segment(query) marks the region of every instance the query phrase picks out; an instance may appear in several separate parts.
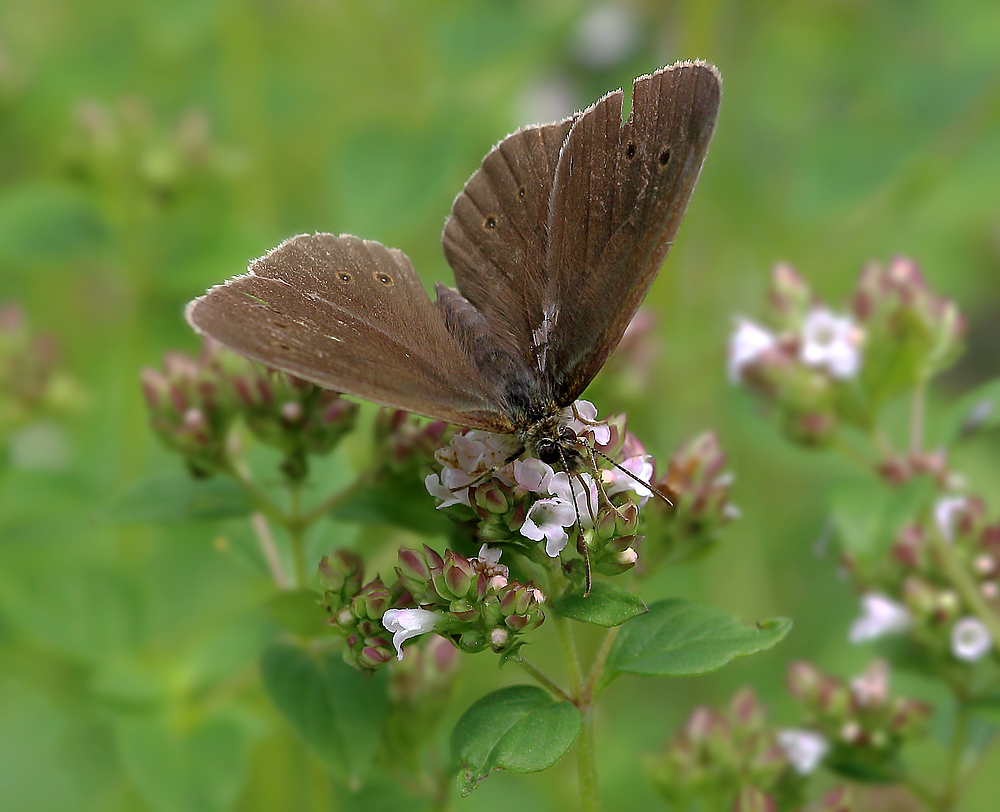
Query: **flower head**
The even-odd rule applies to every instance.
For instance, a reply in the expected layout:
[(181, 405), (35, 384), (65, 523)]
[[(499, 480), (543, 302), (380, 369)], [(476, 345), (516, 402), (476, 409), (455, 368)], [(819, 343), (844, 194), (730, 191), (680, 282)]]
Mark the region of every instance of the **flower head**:
[(824, 736), (812, 730), (791, 728), (779, 731), (777, 735), (778, 742), (794, 770), (801, 775), (807, 775), (813, 772), (819, 765), (830, 749), (830, 744)]
[(556, 557), (565, 547), (569, 537), (565, 528), (572, 527), (576, 520), (576, 513), (571, 502), (558, 497), (537, 500), (530, 508), (520, 529), (521, 535), (536, 542), (545, 539), (547, 556)]
[(993, 641), (989, 631), (983, 622), (977, 618), (969, 616), (958, 620), (952, 628), (951, 637), (951, 646), (953, 655), (958, 659), (967, 662), (975, 662), (983, 658), (993, 647)]
[(402, 661), (403, 657), (402, 645), (406, 640), (434, 630), (445, 618), (442, 614), (428, 610), (417, 608), (409, 609), (389, 609), (382, 615), (382, 624), (393, 636), (392, 642), (397, 652), (397, 658)]
[(744, 318), (739, 318), (737, 324), (737, 328), (730, 338), (728, 357), (728, 372), (729, 380), (733, 383), (739, 383), (742, 379), (744, 369), (755, 362), (765, 352), (776, 346), (777, 340), (773, 334), (756, 323)]
[(867, 593), (861, 597), (862, 616), (853, 622), (849, 634), (849, 641), (855, 644), (870, 641), (886, 635), (900, 633), (906, 631), (912, 622), (912, 616), (906, 607), (879, 593)]
[(824, 308), (817, 308), (809, 312), (803, 325), (800, 352), (801, 361), (809, 366), (826, 370), (832, 377), (843, 380), (856, 376), (861, 366), (861, 354), (860, 349), (863, 339), (863, 332), (848, 316), (841, 317)]
[(968, 500), (963, 497), (947, 497), (937, 501), (934, 507), (934, 517), (935, 525), (942, 538), (949, 543), (954, 543), (956, 521), (968, 505)]

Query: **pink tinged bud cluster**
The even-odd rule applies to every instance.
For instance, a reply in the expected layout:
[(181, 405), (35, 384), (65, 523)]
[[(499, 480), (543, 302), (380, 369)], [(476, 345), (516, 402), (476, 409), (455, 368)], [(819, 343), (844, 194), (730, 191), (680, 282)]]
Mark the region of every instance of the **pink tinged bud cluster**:
[(545, 618), (540, 608), (545, 596), (530, 584), (510, 582), (508, 568), (500, 563), (500, 551), (484, 544), (475, 558), (467, 559), (451, 551), (441, 555), (426, 546), (421, 550), (402, 548), (399, 553), (398, 580), (406, 605), (396, 605), (384, 619), (386, 629), (392, 632), (398, 656), (402, 656), (401, 646), (407, 639), (432, 631), (445, 636), (463, 651), (473, 653), (488, 647), (499, 653), (507, 654), (515, 651), (523, 642), (518, 635), (538, 627)]
[[(595, 530), (595, 521), (608, 507), (608, 500), (615, 499), (619, 514), (629, 503), (638, 508), (653, 495), (645, 484), (654, 476), (653, 462), (635, 438), (625, 430), (623, 417), (598, 422), (596, 408), (588, 401), (577, 401), (567, 412), (568, 426), (585, 442), (618, 461), (628, 474), (612, 467), (600, 470), (600, 486), (589, 471), (571, 479), (566, 472), (557, 472), (549, 465), (531, 457), (507, 462), (515, 448), (510, 437), (472, 430), (453, 436), (449, 444), (435, 455), (443, 470), (424, 479), (427, 491), (439, 500), (438, 509), (463, 505), (473, 510), (480, 519), (479, 534), (484, 539), (543, 542), (548, 556), (555, 558), (563, 552), (577, 522), (584, 532)], [(638, 556), (626, 543), (608, 551), (618, 572), (633, 566)], [(633, 522), (620, 536), (628, 536), (636, 530)], [(604, 531), (618, 531), (617, 525), (609, 525)]]
[(646, 761), (646, 772), (658, 792), (673, 806), (680, 808), (712, 808), (773, 810), (791, 808), (790, 803), (798, 794), (802, 782), (796, 776), (814, 770), (829, 748), (826, 738), (811, 730), (779, 731), (769, 726), (764, 709), (750, 689), (743, 688), (733, 697), (727, 709), (718, 712), (706, 707), (696, 708), (662, 753)]
[[(1000, 522), (991, 524), (987, 521), (985, 503), (980, 497), (947, 495), (937, 499), (927, 517), (904, 524), (898, 531), (887, 556), (875, 571), (846, 557), (847, 566), (861, 573), (873, 591), (862, 596), (862, 614), (851, 627), (850, 640), (859, 644), (889, 634), (906, 634), (910, 643), (920, 647), (933, 661), (973, 663), (990, 654), (994, 647), (991, 633), (981, 619), (980, 611), (1000, 609)], [(974, 588), (985, 601), (985, 605), (954, 585), (950, 569), (941, 561), (944, 554), (952, 558), (951, 566), (965, 569), (966, 588)]]
[(184, 455), (189, 466), (196, 474), (207, 475), (227, 468), (227, 438), (234, 420), (239, 417), (259, 440), (283, 451), (286, 457), (282, 467), (287, 476), (298, 479), (305, 475), (306, 455), (328, 453), (353, 426), (357, 405), (341, 398), (338, 394), (285, 375), (266, 371), (227, 351), (210, 339), (206, 339), (198, 360), (179, 353), (166, 353), (163, 371), (148, 368), (142, 371), (142, 384), (153, 428), (168, 446)]
[(654, 483), (657, 490), (668, 496), (674, 504), (673, 510), (665, 510), (662, 501), (653, 502), (650, 507), (661, 514), (655, 525), (651, 524), (643, 549), (642, 566), (651, 566), (659, 559), (678, 561), (703, 552), (707, 546), (715, 543), (722, 527), (739, 517), (740, 511), (730, 500), (734, 477), (726, 469), (727, 458), (714, 432), (705, 432), (683, 443), (670, 457), (665, 472)]
[(790, 694), (804, 706), (806, 727), (829, 742), (850, 749), (840, 753), (839, 761), (858, 759), (863, 763), (882, 762), (891, 763), (905, 740), (923, 735), (931, 712), (930, 706), (915, 700), (891, 696), (889, 689), (890, 668), (885, 661), (876, 660), (858, 677), (847, 682), (824, 673), (809, 662), (796, 662), (789, 667), (787, 681)]
[(53, 336), (32, 332), (21, 306), (11, 303), (2, 303), (0, 307), (0, 431), (21, 425), (37, 418), (39, 412), (63, 412), (71, 409), (78, 394), (74, 384), (59, 370), (60, 346)]
[(442, 420), (429, 422), (405, 411), (383, 408), (378, 415), (374, 426), (377, 445), (376, 456), (379, 466), (396, 475), (411, 475), (434, 461), (434, 454), (450, 439), (452, 428)]

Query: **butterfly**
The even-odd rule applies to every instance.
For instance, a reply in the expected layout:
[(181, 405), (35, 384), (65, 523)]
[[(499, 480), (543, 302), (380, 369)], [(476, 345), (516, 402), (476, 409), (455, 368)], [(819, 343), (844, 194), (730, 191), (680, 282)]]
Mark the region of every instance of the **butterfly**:
[(523, 451), (573, 473), (585, 460), (576, 434), (570, 427), (572, 406), (612, 353), (655, 278), (674, 239), (699, 176), (716, 123), (722, 84), (716, 67), (697, 61), (678, 63), (634, 80), (631, 116), (622, 122), (622, 90), (611, 92), (585, 110), (561, 121), (518, 129), (490, 151), (455, 200), (442, 237), (444, 253), (455, 275), (455, 288), (437, 283), (433, 303), (404, 252), (356, 236), (321, 233), (292, 237), (250, 265), (248, 272), (212, 289), (188, 305), (186, 317), (195, 330), (253, 360), (327, 388), (464, 427), (513, 436)]

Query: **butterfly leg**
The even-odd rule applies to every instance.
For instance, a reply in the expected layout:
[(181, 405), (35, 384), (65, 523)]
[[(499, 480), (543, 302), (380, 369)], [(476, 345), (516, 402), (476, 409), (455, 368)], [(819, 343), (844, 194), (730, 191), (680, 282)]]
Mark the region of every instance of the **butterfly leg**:
[[(575, 516), (578, 535), (577, 544), (577, 549), (584, 559), (586, 574), (586, 584), (584, 597), (588, 596), (592, 587), (592, 571), (589, 553), (589, 549), (586, 544), (579, 511), (579, 507), (573, 487), (574, 473), (568, 465), (567, 460), (561, 446), (557, 446), (563, 467), (567, 473)], [(587, 504), (592, 520), (596, 526), (596, 519), (590, 499), (590, 492), (580, 474), (576, 473), (575, 477), (584, 488), (587, 499)]]
[(496, 472), (518, 459), (525, 450), (523, 446), (520, 449), (512, 453), (503, 463), (495, 465), (485, 472), (477, 477), (469, 484), (450, 488), (451, 493), (478, 486), (493, 476)]

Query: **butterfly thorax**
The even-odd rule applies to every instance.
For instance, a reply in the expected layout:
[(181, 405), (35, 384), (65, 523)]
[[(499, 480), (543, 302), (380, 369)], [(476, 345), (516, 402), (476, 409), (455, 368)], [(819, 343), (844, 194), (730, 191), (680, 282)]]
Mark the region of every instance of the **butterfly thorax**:
[(529, 454), (550, 465), (556, 465), (569, 472), (577, 471), (584, 459), (580, 449), (580, 441), (575, 431), (568, 425), (572, 417), (571, 411), (552, 404), (551, 408), (545, 410), (540, 418), (531, 421), (518, 430), (518, 435)]

